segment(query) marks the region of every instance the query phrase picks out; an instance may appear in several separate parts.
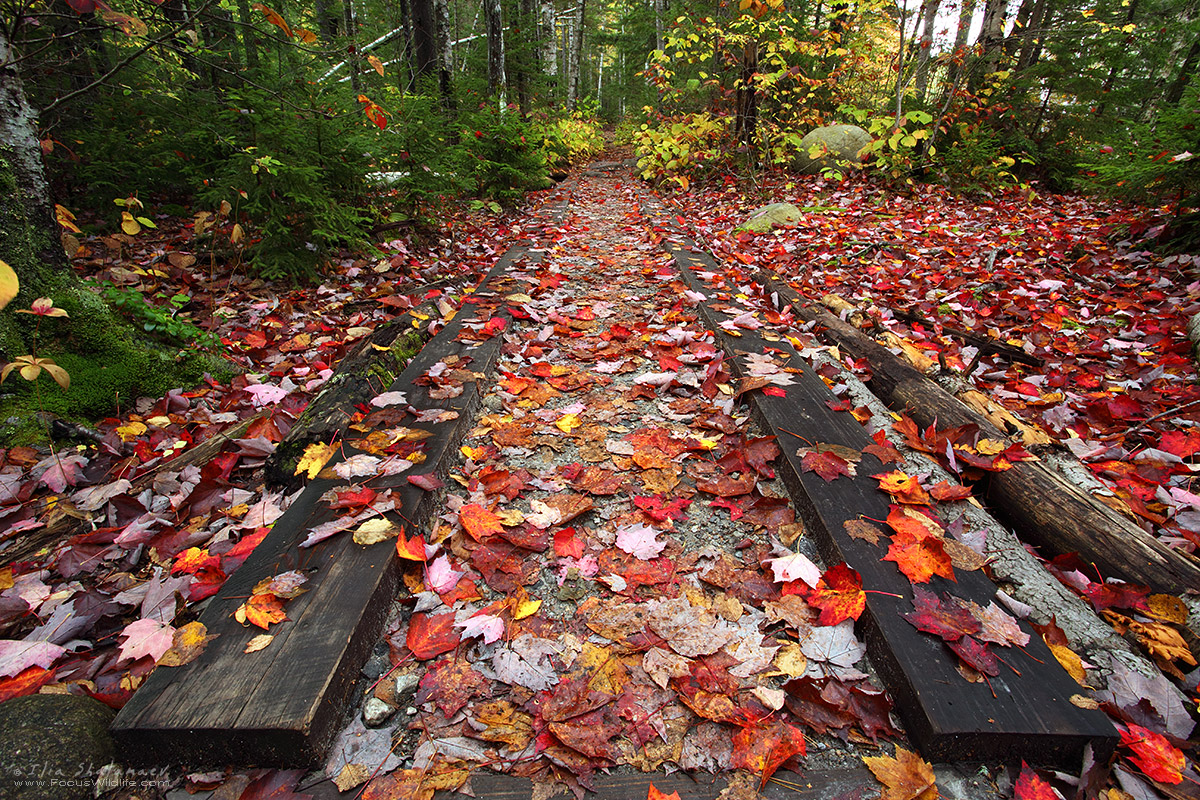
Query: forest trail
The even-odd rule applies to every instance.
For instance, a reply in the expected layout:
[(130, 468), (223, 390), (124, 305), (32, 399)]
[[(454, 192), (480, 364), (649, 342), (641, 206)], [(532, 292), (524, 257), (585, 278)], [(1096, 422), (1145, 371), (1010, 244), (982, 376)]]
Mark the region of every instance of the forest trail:
[[(863, 762), (934, 780), (925, 761), (892, 751), (892, 744), (962, 759), (997, 759), (983, 770), (944, 763), (936, 771), (944, 796), (997, 797), (1001, 755), (1016, 747), (1072, 761), (1089, 738), (1104, 748), (1112, 727), (1065, 702), (1072, 685), (1035, 636), (1028, 653), (1004, 654), (1022, 669), (968, 684), (949, 649), (900, 618), (914, 591), (886, 548), (845, 536), (843, 521), (889, 517), (889, 498), (870, 475), (887, 471), (896, 451), (863, 433), (782, 333), (790, 321), (750, 287), (728, 283), (697, 260), (689, 277), (679, 271), (691, 252), (617, 164), (588, 168), (561, 198), (524, 227), (531, 242), (515, 246), (454, 319), (365, 418), (201, 618), (220, 636), (192, 666), (155, 673), (117, 720), (126, 741), (161, 746), (171, 726), (184, 752), (253, 752), (284, 767), (319, 706), (347, 702), (329, 687), (372, 655), (352, 696), (354, 719), (338, 736), (325, 770), (300, 784), (321, 797), (366, 784), (365, 797), (414, 796), (469, 783), (482, 796), (548, 796), (556, 787), (614, 797), (643, 796), (649, 783), (691, 797), (753, 797), (762, 783), (765, 796), (825, 797), (875, 783)], [(259, 630), (236, 625), (229, 616), (259, 581), (298, 565), (309, 571), (311, 591), (283, 604), (270, 669), (244, 648)], [(994, 631), (1016, 621), (992, 605), (988, 630), (954, 603), (934, 610), (988, 641), (1011, 645)], [(957, 582), (934, 577), (932, 586), (987, 605), (995, 587), (957, 561)], [(864, 607), (889, 676), (885, 685), (853, 623)], [(385, 622), (379, 600), (390, 560), (399, 564), (401, 588)], [(286, 707), (306, 706), (290, 731), (267, 731)], [(238, 716), (239, 731), (209, 729), (187, 714), (209, 714), (213, 726)], [(395, 455), (423, 454), (411, 472), (395, 469)], [(342, 718), (339, 706), (323, 710), (317, 728)], [(808, 424), (828, 433), (801, 450)], [(821, 560), (820, 552), (852, 561), (857, 570)], [(325, 539), (309, 550), (296, 546), (319, 530)], [(985, 643), (967, 662), (987, 669)], [(900, 718), (921, 728), (914, 739), (899, 730)], [(323, 676), (323, 650), (331, 652), (333, 678)], [(189, 688), (188, 669), (205, 683), (202, 693)], [(196, 735), (225, 737), (207, 751)], [(849, 429), (822, 428), (835, 413)]]

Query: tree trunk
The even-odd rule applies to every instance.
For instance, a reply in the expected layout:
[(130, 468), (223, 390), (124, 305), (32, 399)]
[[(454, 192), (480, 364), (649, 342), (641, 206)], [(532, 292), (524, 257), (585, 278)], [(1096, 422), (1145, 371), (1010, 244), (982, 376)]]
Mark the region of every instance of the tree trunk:
[(1164, 96), (1164, 100), (1167, 105), (1174, 106), (1179, 104), (1182, 99), (1183, 94), (1195, 71), (1197, 61), (1200, 56), (1200, 40), (1195, 40), (1192, 44), (1184, 61), (1176, 77), (1171, 84)]
[(438, 61), (437, 33), (433, 0), (412, 0), (411, 7), (412, 19), (414, 71), (417, 80), (433, 73)]
[(359, 53), (357, 43), (357, 23), (352, 0), (343, 0), (344, 25), (348, 43), (347, 47), (348, 51), (346, 63), (352, 88), (356, 94), (362, 91), (360, 75)]
[(924, 105), (927, 93), (935, 22), (941, 5), (940, 0), (925, 0), (921, 34), (919, 40), (915, 81), (916, 101), (920, 104)]
[(738, 140), (749, 147), (753, 146), (757, 123), (757, 99), (755, 81), (758, 63), (758, 50), (756, 42), (749, 42), (744, 46), (741, 61), (741, 74), (737, 83), (736, 98), (735, 134)]
[(1028, 69), (1036, 62), (1036, 55), (1039, 51), (1039, 44), (1045, 33), (1045, 27), (1049, 21), (1049, 11), (1051, 4), (1046, 0), (1036, 0), (1025, 30), (1021, 32), (1022, 42), (1017, 61), (1017, 68), (1018, 72)]
[(329, 45), (338, 34), (338, 21), (336, 13), (332, 12), (329, 7), (329, 0), (314, 0), (314, 10), (319, 35), (323, 44)]
[(982, 67), (981, 73), (973, 76), (970, 84), (973, 90), (978, 88), (985, 76), (994, 72), (999, 68), (1000, 59), (1004, 51), (1003, 44), (1003, 36), (1007, 0), (987, 0), (978, 43), (981, 49), (980, 60)]
[(574, 111), (580, 99), (581, 74), (584, 40), (584, 27), (586, 23), (586, 0), (580, 0), (579, 6), (578, 19), (571, 46), (570, 85), (568, 99), (569, 108)]
[(659, 51), (663, 51), (665, 46), (664, 26), (664, 19), (667, 9), (667, 0), (654, 0), (654, 4), (656, 43), (655, 49)]
[(250, 10), (249, 0), (237, 0), (238, 19), (242, 32), (242, 41), (246, 65), (248, 69), (257, 70), (260, 64), (255, 30)]
[(488, 94), (494, 97), (498, 97), (501, 105), (505, 103), (505, 51), (501, 2), (497, 0), (484, 0), (484, 7), (486, 22), (488, 53)]
[(553, 3), (547, 0), (543, 0), (541, 7), (541, 40), (542, 44), (541, 57), (542, 70), (548, 79), (548, 93), (550, 100), (558, 98), (558, 51), (556, 13)]
[(437, 37), (440, 50), (439, 65), (439, 89), (443, 107), (451, 111), (455, 105), (452, 88), (453, 62), (453, 51), (450, 33), (450, 17), (448, 0), (436, 0), (436, 10)]

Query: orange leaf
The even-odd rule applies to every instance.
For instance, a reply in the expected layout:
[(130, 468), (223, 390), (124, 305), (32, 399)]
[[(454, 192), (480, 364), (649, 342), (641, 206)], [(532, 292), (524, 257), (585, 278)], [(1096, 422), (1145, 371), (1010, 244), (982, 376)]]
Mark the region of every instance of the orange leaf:
[(858, 619), (865, 607), (865, 595), (862, 590), (861, 575), (843, 563), (836, 565), (825, 572), (817, 586), (808, 596), (807, 602), (821, 610), (818, 626), (834, 626), (847, 619)]
[(35, 665), (27, 667), (15, 676), (0, 680), (0, 703), (13, 698), (33, 694), (54, 678), (56, 668), (45, 669)]
[(930, 537), (941, 538), (942, 528), (934, 519), (920, 510), (903, 505), (899, 506), (892, 505), (886, 522), (899, 534), (906, 534), (918, 539)]
[(914, 753), (897, 746), (895, 758), (883, 756), (862, 758), (864, 762), (875, 776), (885, 787), (880, 800), (935, 800), (939, 796), (935, 783), (935, 778), (930, 765)]
[(873, 476), (880, 482), (879, 488), (891, 495), (902, 503), (916, 505), (927, 505), (932, 503), (932, 498), (921, 486), (918, 478), (899, 471), (894, 471)]
[(485, 538), (501, 533), (503, 528), (500, 518), (493, 512), (477, 504), (464, 505), (460, 511), (460, 521), (463, 527), (471, 537), (477, 541), (481, 541)]
[(647, 800), (681, 800), (678, 791), (668, 795), (656, 788), (653, 783), (650, 783), (647, 796)]
[(783, 763), (793, 756), (805, 754), (805, 743), (801, 729), (780, 721), (775, 721), (742, 728), (734, 737), (732, 765), (760, 774), (760, 788)]
[(195, 574), (201, 570), (210, 567), (220, 567), (220, 557), (210, 555), (207, 549), (192, 547), (179, 554), (176, 558), (171, 570), (171, 574)]
[(933, 575), (939, 575), (950, 580), (956, 580), (950, 558), (939, 539), (931, 537), (917, 538), (906, 532), (895, 535), (887, 554), (883, 559), (895, 562), (911, 583), (927, 583)]
[(396, 549), (398, 556), (403, 559), (424, 562), (426, 561), (425, 544), (424, 540), (420, 535), (416, 535), (410, 539), (405, 537), (403, 530), (397, 537)]
[(280, 14), (276, 12), (262, 3), (257, 3), (252, 6), (253, 10), (258, 10), (262, 12), (270, 23), (277, 27), (286, 34), (289, 38), (293, 37), (293, 33), (290, 27)]
[(277, 623), (288, 619), (281, 600), (272, 593), (254, 594), (238, 611), (243, 611), (245, 620), (261, 628), (266, 629), (273, 623)]
[(1182, 783), (1183, 777), (1182, 772), (1186, 763), (1183, 753), (1172, 745), (1164, 736), (1137, 725), (1130, 724), (1128, 730), (1120, 730), (1121, 745), (1133, 751), (1132, 761), (1150, 778), (1161, 783), (1174, 784)]

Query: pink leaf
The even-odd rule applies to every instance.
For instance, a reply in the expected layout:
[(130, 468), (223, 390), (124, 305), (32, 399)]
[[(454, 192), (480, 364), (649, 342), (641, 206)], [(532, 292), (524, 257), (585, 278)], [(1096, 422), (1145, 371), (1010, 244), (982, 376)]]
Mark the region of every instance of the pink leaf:
[(618, 527), (616, 542), (618, 548), (642, 560), (648, 560), (657, 556), (666, 546), (666, 541), (657, 541), (658, 531), (643, 524)]
[(149, 655), (155, 662), (173, 645), (174, 628), (151, 618), (143, 618), (129, 624), (120, 634), (121, 644), (119, 650), (121, 660), (135, 660)]
[(503, 636), (506, 627), (502, 618), (492, 615), (482, 614), (470, 618), (461, 623), (455, 623), (455, 627), (463, 628), (461, 638), (465, 640), (478, 636), (482, 637), (484, 644), (492, 644)]
[(789, 582), (797, 579), (802, 580), (811, 588), (815, 588), (821, 577), (821, 570), (810, 560), (801, 553), (793, 553), (787, 556), (768, 560), (776, 582)]
[(47, 642), (33, 642), (13, 640), (0, 640), (0, 677), (12, 677), (32, 666), (37, 666), (47, 670), (65, 651), (63, 647)]

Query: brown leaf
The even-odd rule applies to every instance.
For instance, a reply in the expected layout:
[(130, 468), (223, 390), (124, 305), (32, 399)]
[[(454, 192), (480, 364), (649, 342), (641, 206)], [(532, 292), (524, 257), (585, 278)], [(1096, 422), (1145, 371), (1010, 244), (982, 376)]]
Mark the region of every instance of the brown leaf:
[(916, 754), (897, 746), (895, 758), (883, 756), (862, 758), (864, 762), (875, 776), (885, 787), (880, 800), (936, 800), (939, 796), (931, 766)]

